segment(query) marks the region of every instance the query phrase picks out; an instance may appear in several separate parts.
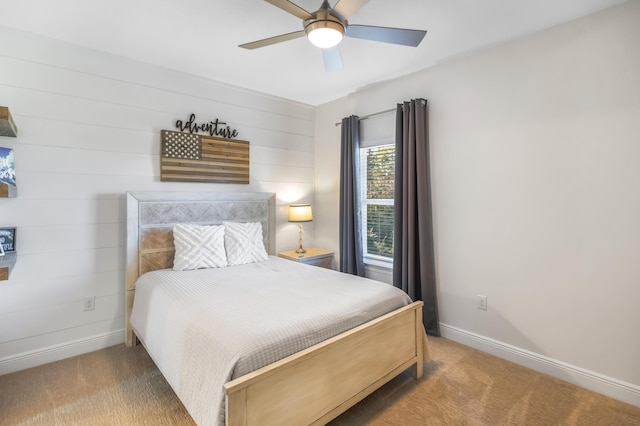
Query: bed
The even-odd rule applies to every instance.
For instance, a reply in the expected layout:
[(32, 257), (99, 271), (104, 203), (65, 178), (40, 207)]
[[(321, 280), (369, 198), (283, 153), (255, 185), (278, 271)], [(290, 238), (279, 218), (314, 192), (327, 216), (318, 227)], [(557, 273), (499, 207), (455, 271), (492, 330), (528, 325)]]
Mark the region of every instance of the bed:
[[(411, 366), (414, 377), (421, 378), (428, 349), (421, 318), (422, 303), (412, 301), (391, 286), (275, 257), (275, 195), (270, 193), (207, 193), (131, 192), (127, 195), (126, 342), (129, 347), (141, 341), (197, 424), (259, 425), (280, 424), (325, 424)], [(269, 256), (264, 261), (228, 267), (181, 272), (172, 271), (174, 252), (172, 229), (177, 224), (216, 225), (224, 222), (261, 223), (264, 245)], [(276, 305), (275, 297), (287, 299), (286, 310)], [(326, 306), (315, 302), (322, 298), (328, 299)], [(386, 294), (383, 302), (376, 293)]]

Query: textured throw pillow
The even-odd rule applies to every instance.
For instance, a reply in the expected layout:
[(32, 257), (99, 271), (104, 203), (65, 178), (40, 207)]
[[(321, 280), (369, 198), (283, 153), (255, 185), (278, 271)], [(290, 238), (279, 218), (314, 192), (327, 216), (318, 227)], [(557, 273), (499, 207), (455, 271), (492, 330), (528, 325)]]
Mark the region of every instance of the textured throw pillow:
[(249, 263), (264, 261), (268, 259), (268, 255), (263, 242), (262, 225), (260, 222), (248, 222), (244, 223), (234, 222), (224, 222), (225, 230), (224, 243), (227, 255), (227, 262), (229, 266), (239, 265)]
[(209, 226), (205, 226), (181, 224), (176, 224), (173, 229), (175, 252), (173, 270), (180, 271), (206, 268), (227, 267), (227, 260), (224, 245), (224, 236), (225, 228), (223, 225)]

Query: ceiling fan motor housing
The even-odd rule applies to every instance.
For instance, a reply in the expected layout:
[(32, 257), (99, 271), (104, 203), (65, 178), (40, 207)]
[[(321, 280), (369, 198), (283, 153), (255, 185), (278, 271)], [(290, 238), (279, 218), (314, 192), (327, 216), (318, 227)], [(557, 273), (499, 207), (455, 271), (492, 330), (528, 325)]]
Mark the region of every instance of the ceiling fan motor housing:
[(305, 21), (305, 31), (308, 35), (311, 31), (322, 28), (327, 28), (335, 30), (339, 32), (344, 35), (345, 30), (345, 26), (341, 22), (335, 18), (330, 17), (334, 19), (320, 20), (316, 19), (307, 21)]

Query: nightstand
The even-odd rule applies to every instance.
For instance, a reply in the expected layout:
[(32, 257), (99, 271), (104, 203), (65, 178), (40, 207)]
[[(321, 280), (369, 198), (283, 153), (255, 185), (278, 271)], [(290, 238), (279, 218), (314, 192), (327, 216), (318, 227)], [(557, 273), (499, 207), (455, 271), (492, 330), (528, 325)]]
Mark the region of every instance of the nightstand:
[(299, 254), (294, 250), (287, 251), (278, 253), (278, 256), (290, 260), (311, 265), (323, 267), (328, 269), (332, 269), (332, 261), (334, 256), (334, 252), (329, 251), (316, 248), (306, 248), (306, 253)]

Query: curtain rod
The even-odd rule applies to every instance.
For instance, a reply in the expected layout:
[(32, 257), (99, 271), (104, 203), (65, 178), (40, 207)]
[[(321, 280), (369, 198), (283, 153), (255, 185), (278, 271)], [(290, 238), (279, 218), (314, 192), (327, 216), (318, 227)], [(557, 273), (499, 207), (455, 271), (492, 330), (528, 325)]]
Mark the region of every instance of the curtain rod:
[[(359, 120), (364, 120), (375, 117), (381, 115), (396, 111), (398, 109), (394, 108), (391, 108), (393, 109), (390, 109), (374, 113), (370, 114), (365, 116), (359, 117)], [(336, 124), (335, 122), (335, 126), (340, 126), (341, 124), (341, 122), (337, 122)]]
[[(370, 114), (365, 116), (359, 117), (358, 116), (359, 120), (364, 120), (392, 112), (397, 111), (397, 108), (394, 108), (386, 110)], [(417, 100), (420, 101), (423, 106), (426, 105), (426, 100), (422, 98), (418, 98)], [(341, 121), (334, 124), (336, 127), (340, 125), (341, 125)], [(397, 104), (402, 107), (403, 105), (401, 104)]]

